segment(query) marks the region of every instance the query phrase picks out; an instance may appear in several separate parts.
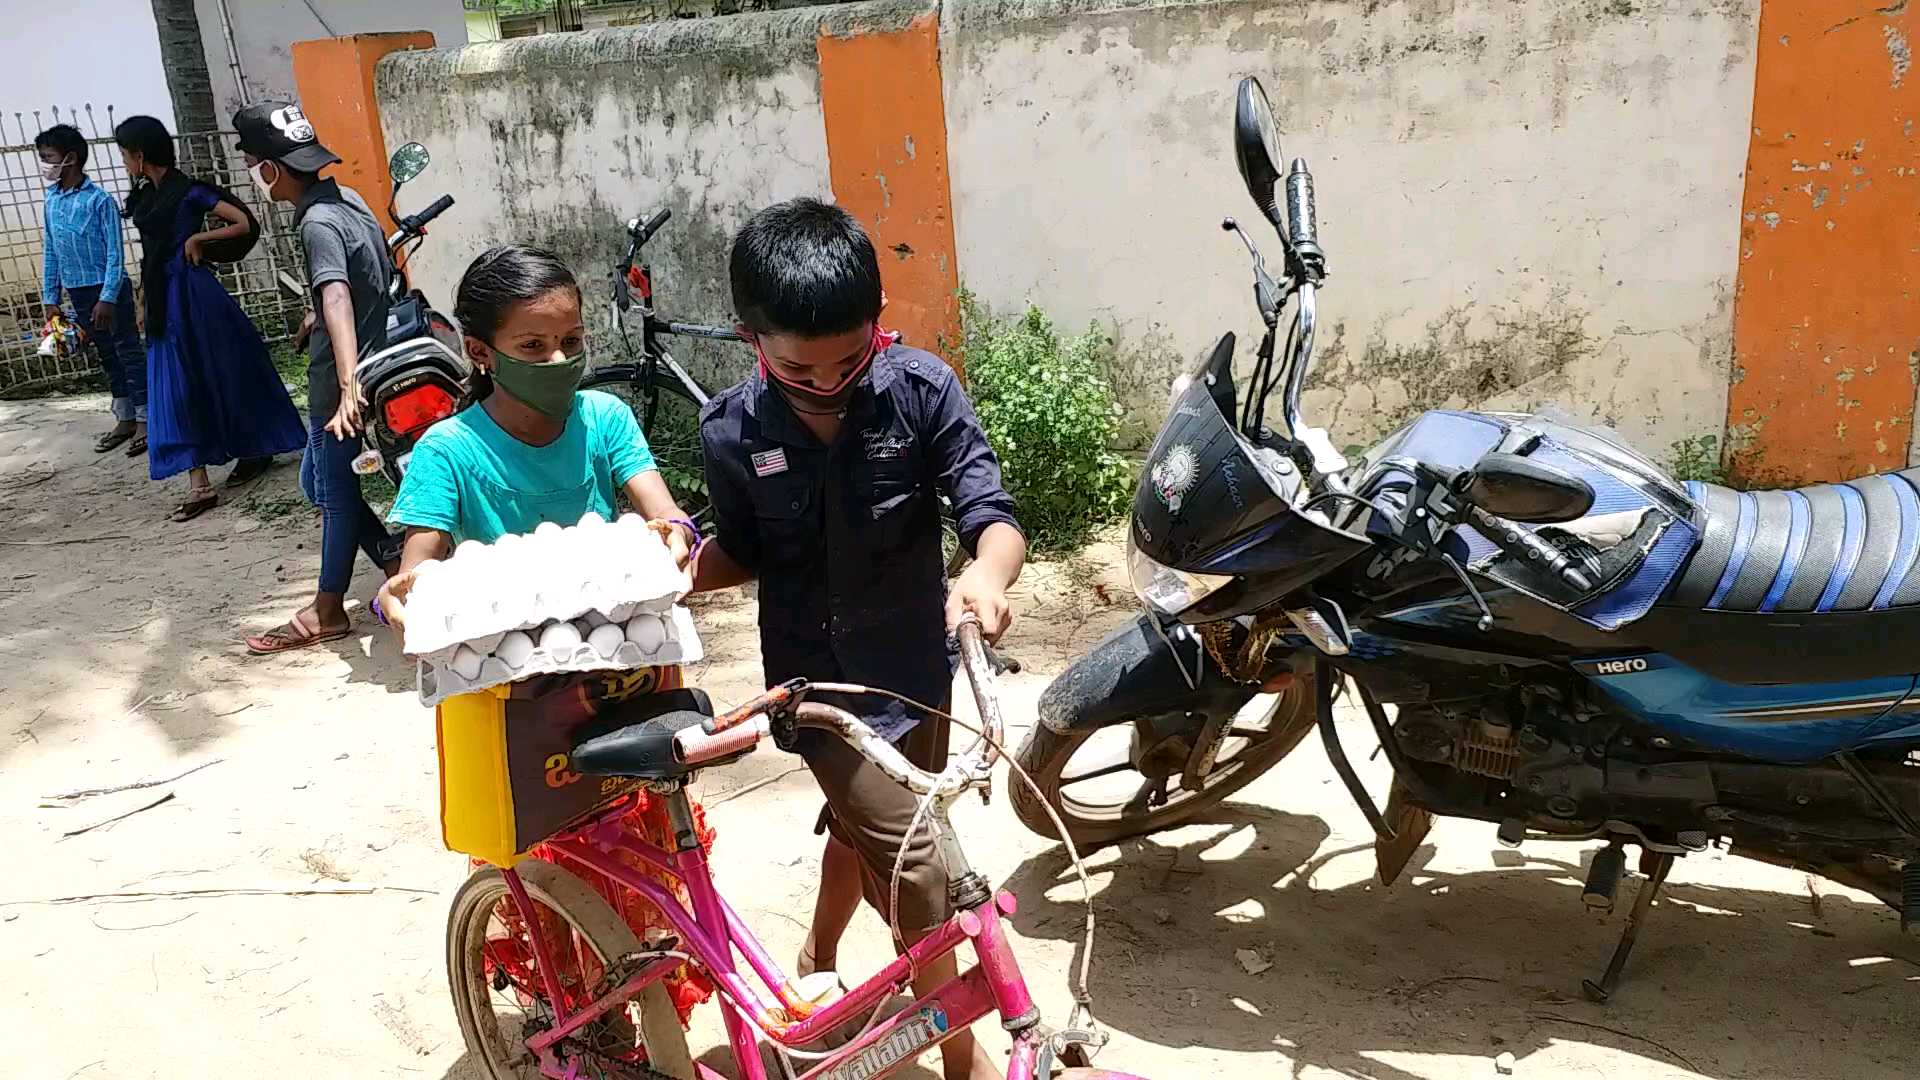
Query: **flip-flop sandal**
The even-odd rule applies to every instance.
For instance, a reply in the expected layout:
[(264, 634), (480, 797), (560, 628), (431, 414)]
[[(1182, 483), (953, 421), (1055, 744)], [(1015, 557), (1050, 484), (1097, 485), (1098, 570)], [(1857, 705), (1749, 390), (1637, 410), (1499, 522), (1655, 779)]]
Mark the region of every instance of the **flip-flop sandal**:
[(248, 637), (245, 642), (249, 653), (257, 656), (273, 654), (321, 644), (346, 638), (352, 634), (351, 625), (335, 630), (327, 630), (308, 634), (293, 621), (289, 621), (263, 634)]
[(202, 496), (190, 498), (175, 509), (170, 516), (170, 520), (176, 523), (182, 523), (190, 521), (218, 505), (219, 495), (209, 490)]
[(132, 438), (124, 452), (127, 457), (134, 458), (145, 455), (148, 448), (148, 440), (146, 435), (137, 435)]
[(104, 454), (129, 441), (134, 436), (131, 431), (110, 430), (97, 438), (94, 449), (96, 453)]

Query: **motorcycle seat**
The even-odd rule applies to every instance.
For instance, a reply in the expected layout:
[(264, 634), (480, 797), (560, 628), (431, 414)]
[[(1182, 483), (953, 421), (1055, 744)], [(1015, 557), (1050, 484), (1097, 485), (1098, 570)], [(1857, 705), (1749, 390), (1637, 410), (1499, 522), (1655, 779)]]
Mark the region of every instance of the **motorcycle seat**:
[(1701, 540), (1667, 602), (1714, 611), (1769, 613), (1825, 613), (1877, 611), (1920, 604), (1920, 468), (1791, 490), (1740, 492), (1717, 485), (1689, 481), (1688, 488), (1700, 509)]

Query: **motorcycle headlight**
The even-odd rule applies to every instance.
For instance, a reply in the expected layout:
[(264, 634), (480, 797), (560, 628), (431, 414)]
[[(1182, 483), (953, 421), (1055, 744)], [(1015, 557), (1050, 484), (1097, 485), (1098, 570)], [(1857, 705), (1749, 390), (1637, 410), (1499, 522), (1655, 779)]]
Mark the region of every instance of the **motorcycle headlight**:
[(1140, 550), (1129, 535), (1127, 549), (1130, 578), (1136, 595), (1147, 605), (1166, 616), (1177, 616), (1200, 602), (1204, 598), (1232, 581), (1232, 576), (1196, 573), (1173, 569), (1157, 562)]

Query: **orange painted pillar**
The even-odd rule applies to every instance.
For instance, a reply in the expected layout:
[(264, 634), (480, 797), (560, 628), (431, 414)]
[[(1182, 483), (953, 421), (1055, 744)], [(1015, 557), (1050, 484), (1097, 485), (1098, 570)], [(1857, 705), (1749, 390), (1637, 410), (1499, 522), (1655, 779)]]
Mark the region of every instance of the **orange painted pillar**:
[(838, 203), (868, 226), (878, 251), (888, 303), (885, 324), (903, 332), (909, 345), (942, 353), (958, 369), (957, 359), (944, 345), (958, 340), (958, 268), (955, 250), (937, 15), (926, 13), (900, 31), (860, 32), (842, 38), (823, 33), (818, 42), (821, 95), (833, 193)]
[(330, 174), (344, 185), (356, 189), (379, 217), (385, 232), (395, 228), (387, 213), (392, 187), (387, 165), (388, 155), (374, 93), (374, 67), (388, 54), (398, 51), (434, 48), (436, 39), (426, 31), (358, 35), (298, 42), (292, 45), (293, 67), (300, 105), (315, 128), (319, 141), (344, 159)]
[(1760, 14), (1753, 117), (1743, 210), (1728, 421), (1730, 472), (1747, 485), (1776, 485), (1838, 479), (1905, 467), (1911, 435), (1920, 344), (1920, 145), (1920, 70), (1912, 69), (1911, 44), (1920, 25), (1920, 12), (1882, 0), (1764, 0)]

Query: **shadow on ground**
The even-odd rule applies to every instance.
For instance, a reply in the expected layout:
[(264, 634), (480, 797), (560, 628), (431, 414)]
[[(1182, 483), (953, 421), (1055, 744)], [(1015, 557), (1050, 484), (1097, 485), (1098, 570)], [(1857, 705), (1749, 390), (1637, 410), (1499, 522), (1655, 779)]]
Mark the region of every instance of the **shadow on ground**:
[[(1772, 1027), (1777, 1009), (1791, 1010), (1794, 1028), (1830, 1031), (1898, 1076), (1910, 1066), (1912, 1009), (1920, 1003), (1920, 950), (1900, 937), (1897, 916), (1881, 905), (1828, 894), (1815, 909), (1808, 896), (1677, 883), (1655, 910), (1610, 1007), (1582, 1000), (1579, 982), (1604, 968), (1639, 880), (1623, 884), (1615, 917), (1589, 916), (1580, 904), (1582, 866), (1502, 851), (1507, 867), (1461, 874), (1431, 872), (1432, 846), (1422, 848), (1397, 886), (1383, 890), (1373, 878), (1370, 846), (1314, 854), (1330, 833), (1321, 819), (1231, 803), (1210, 821), (1211, 834), (1188, 844), (1136, 839), (1100, 861), (1112, 875), (1095, 899), (1101, 927), (1091, 982), (1101, 1023), (1160, 1046), (1280, 1051), (1300, 1070), (1313, 1066), (1372, 1080), (1409, 1080), (1416, 1075), (1387, 1062), (1394, 1054), (1492, 1056), (1507, 1050), (1520, 1059), (1559, 1040), (1591, 1043), (1716, 1077), (1806, 1076), (1812, 1048)], [(1079, 888), (1061, 848), (1028, 859), (1005, 884), (1022, 902), (1014, 923), (1024, 936), (1079, 941), (1083, 912)], [(1314, 878), (1338, 860), (1345, 886), (1320, 888)], [(1252, 974), (1235, 954), (1243, 948), (1272, 968)], [(1768, 984), (1794, 985), (1792, 994), (1755, 992)]]

